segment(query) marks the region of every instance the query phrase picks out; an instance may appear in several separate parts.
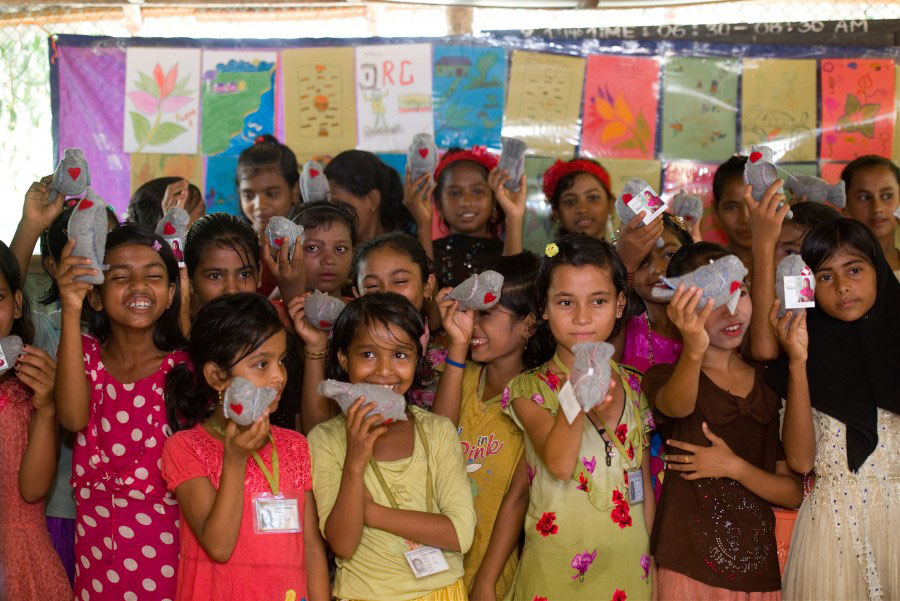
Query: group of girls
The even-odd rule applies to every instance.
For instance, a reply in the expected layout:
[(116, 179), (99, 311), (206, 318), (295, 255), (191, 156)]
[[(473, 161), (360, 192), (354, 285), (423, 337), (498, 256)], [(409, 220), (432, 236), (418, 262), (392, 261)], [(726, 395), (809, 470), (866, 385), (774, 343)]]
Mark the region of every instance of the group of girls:
[[(545, 174), (543, 189), (560, 236), (538, 256), (521, 250), (526, 181), (512, 194), (494, 158), (480, 149), (448, 151), (433, 176), (402, 184), (399, 175), (369, 153), (348, 150), (327, 163), (331, 201), (301, 203), (297, 163), (291, 150), (267, 135), (241, 155), (236, 175), (243, 217), (204, 213), (198, 191), (181, 179), (138, 190), (123, 225), (110, 213), (103, 284), (94, 287), (80, 279), (95, 272), (66, 239), (71, 202), (48, 203), (48, 179), (34, 184), (25, 196), (22, 221), (10, 246), (0, 244), (0, 336), (18, 335), (26, 344), (15, 366), (1, 376), (0, 584), (8, 599), (458, 600), (821, 599), (888, 599), (900, 597), (896, 500), (900, 355), (891, 351), (900, 335), (900, 255), (895, 244), (900, 171), (887, 159), (864, 156), (846, 167), (847, 217), (818, 202), (797, 202), (790, 220), (776, 182), (758, 203), (742, 183), (742, 158), (726, 161), (715, 176), (713, 212), (730, 240), (727, 247), (696, 240), (698, 233), (667, 213), (643, 227), (641, 213), (606, 242), (614, 196), (608, 172), (594, 160), (557, 161)], [(578, 343), (607, 341), (615, 346), (608, 394), (570, 421), (559, 407)], [(668, 303), (652, 296), (664, 276), (679, 277), (732, 253), (750, 269), (734, 313), (703, 301), (701, 289), (680, 287)], [(317, 389), (325, 378), (385, 386), (407, 398), (406, 420), (385, 421), (362, 396), (344, 413)], [(799, 253), (814, 273), (816, 307), (778, 316), (774, 268), (782, 256)], [(487, 268), (505, 276), (499, 302), (487, 311), (469, 311), (447, 296), (451, 286)], [(224, 394), (237, 376), (275, 392), (262, 417), (241, 427), (224, 410)], [(181, 271), (169, 246), (151, 230), (168, 206), (182, 206), (192, 215)], [(306, 298), (316, 289), (347, 301), (330, 334), (306, 319)], [(298, 252), (274, 251), (263, 241), (266, 224), (278, 214), (305, 226)], [(50, 285), (42, 299), (54, 312), (31, 311), (23, 287), (37, 239)], [(777, 540), (774, 508), (802, 505), (791, 539)], [(813, 472), (816, 484), (805, 500), (801, 477)], [(778, 555), (790, 545), (783, 576)]]

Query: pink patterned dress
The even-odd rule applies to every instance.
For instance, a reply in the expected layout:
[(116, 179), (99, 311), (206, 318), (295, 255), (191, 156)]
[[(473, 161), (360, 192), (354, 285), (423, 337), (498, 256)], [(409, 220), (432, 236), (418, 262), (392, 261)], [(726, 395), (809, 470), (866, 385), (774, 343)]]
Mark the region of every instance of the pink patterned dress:
[(171, 600), (175, 596), (179, 546), (177, 501), (168, 491), (161, 472), (161, 458), (164, 441), (172, 433), (167, 421), (163, 395), (166, 374), (176, 365), (188, 361), (185, 351), (173, 351), (166, 356), (156, 372), (134, 383), (122, 384), (106, 371), (101, 359), (99, 342), (85, 334), (82, 338), (85, 367), (91, 389), (90, 417), (87, 426), (77, 434), (74, 448), (72, 485), (76, 490), (75, 597), (82, 601), (93, 599), (152, 600)]
[(54, 550), (44, 520), (44, 502), (26, 503), (20, 493), (18, 483), (18, 469), (27, 445), (29, 426), (33, 412), (31, 391), (15, 377), (8, 373), (0, 382), (0, 554), (0, 599), (17, 600), (71, 600), (71, 590), (63, 565)]

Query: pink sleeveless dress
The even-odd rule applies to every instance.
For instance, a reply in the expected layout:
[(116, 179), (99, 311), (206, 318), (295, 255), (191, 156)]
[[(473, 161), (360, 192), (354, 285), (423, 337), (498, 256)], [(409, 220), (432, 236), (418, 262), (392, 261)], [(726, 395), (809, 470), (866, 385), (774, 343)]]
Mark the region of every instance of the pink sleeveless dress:
[(76, 489), (75, 598), (82, 601), (93, 599), (121, 599), (125, 601), (175, 599), (179, 545), (178, 507), (174, 496), (168, 491), (161, 472), (161, 458), (164, 442), (172, 432), (167, 422), (163, 393), (166, 375), (174, 366), (188, 361), (185, 351), (173, 351), (166, 356), (156, 372), (134, 383), (122, 384), (106, 371), (101, 359), (99, 343), (85, 334), (82, 338), (85, 367), (91, 389), (90, 419), (87, 426), (77, 434), (74, 448), (72, 485)]

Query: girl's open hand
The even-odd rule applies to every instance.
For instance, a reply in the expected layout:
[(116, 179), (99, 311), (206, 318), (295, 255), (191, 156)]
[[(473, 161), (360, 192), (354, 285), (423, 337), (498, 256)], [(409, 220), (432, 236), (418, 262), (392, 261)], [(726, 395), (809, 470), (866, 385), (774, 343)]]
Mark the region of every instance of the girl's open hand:
[(288, 302), (287, 309), (289, 315), (294, 325), (294, 329), (305, 345), (306, 352), (316, 353), (326, 351), (328, 343), (328, 333), (319, 329), (314, 327), (306, 318), (305, 313), (305, 301), (312, 293), (304, 293), (303, 295), (295, 297)]
[(496, 167), (489, 173), (488, 181), (500, 206), (503, 210), (507, 220), (512, 219), (521, 221), (524, 217), (526, 205), (527, 191), (527, 179), (524, 173), (520, 179), (518, 192), (514, 193), (504, 186), (511, 178), (509, 172)]
[(410, 213), (419, 228), (431, 228), (433, 207), (432, 202), (432, 195), (435, 188), (435, 184), (431, 175), (426, 173), (414, 181), (411, 180), (409, 170), (407, 170), (404, 186), (404, 192), (402, 203)]
[(289, 259), (289, 244), (283, 244), (278, 250), (277, 256), (273, 257), (270, 246), (267, 241), (262, 246), (262, 258), (275, 280), (285, 303), (305, 293), (305, 266), (301, 239), (295, 240), (293, 256)]
[(725, 477), (734, 478), (741, 460), (734, 453), (723, 439), (715, 435), (710, 431), (706, 422), (702, 424), (703, 433), (712, 444), (709, 448), (675, 440), (668, 440), (667, 445), (692, 453), (688, 455), (667, 454), (667, 468), (682, 472), (682, 477), (687, 480), (694, 480), (702, 478), (716, 478)]
[(46, 412), (55, 413), (53, 398), (53, 393), (55, 381), (56, 361), (40, 348), (29, 345), (25, 345), (15, 367), (16, 374), (20, 381), (33, 390), (32, 402), (37, 412)]
[(636, 271), (653, 247), (657, 239), (663, 234), (663, 219), (661, 215), (649, 224), (643, 226), (643, 220), (646, 215), (645, 211), (641, 211), (627, 224), (622, 224), (617, 239), (617, 250), (629, 274)]
[(453, 289), (448, 287), (439, 291), (436, 297), (441, 316), (442, 324), (453, 345), (467, 348), (472, 336), (474, 325), (474, 311), (462, 309), (457, 300), (445, 297)]
[(25, 195), (23, 204), (22, 221), (37, 232), (42, 232), (50, 226), (54, 220), (65, 209), (65, 195), (58, 194), (54, 203), (49, 203), (50, 187), (54, 176), (48, 175), (32, 183)]
[(365, 397), (359, 397), (348, 409), (346, 417), (347, 443), (347, 450), (345, 458), (345, 467), (349, 467), (363, 470), (372, 456), (376, 440), (387, 431), (386, 425), (381, 425), (384, 417), (380, 414), (374, 413), (365, 416), (376, 407), (375, 403), (365, 404)]
[(263, 445), (269, 433), (270, 429), (267, 410), (265, 413), (246, 429), (240, 429), (235, 422), (228, 420), (225, 432), (224, 452), (226, 459), (232, 459), (244, 462), (248, 456)]
[[(806, 361), (808, 354), (808, 333), (806, 323), (806, 313), (805, 309), (789, 310), (778, 320), (777, 315), (780, 305), (780, 301), (776, 299), (769, 313), (769, 323), (775, 331), (778, 339), (792, 361)], [(790, 319), (795, 313), (797, 318)]]
[[(784, 194), (778, 192), (784, 182), (780, 178), (768, 187), (765, 193), (759, 202), (755, 201), (752, 195), (752, 188), (749, 184), (745, 187), (743, 200), (748, 209), (750, 225), (753, 239), (753, 245), (774, 248), (779, 240), (784, 219), (790, 207)], [(784, 204), (779, 208), (780, 203)]]
[(713, 310), (713, 299), (708, 299), (705, 305), (698, 314), (697, 310), (703, 295), (703, 290), (695, 286), (685, 289), (683, 283), (676, 291), (667, 308), (667, 314), (682, 336), (685, 351), (701, 354), (705, 351), (709, 344), (709, 337), (705, 329), (705, 324)]
[(76, 277), (83, 275), (93, 275), (99, 271), (95, 268), (89, 267), (91, 259), (83, 257), (72, 256), (75, 240), (69, 240), (62, 250), (60, 262), (57, 269), (56, 279), (60, 294), (60, 302), (62, 311), (81, 311), (84, 299), (87, 293), (93, 286), (89, 283), (75, 280)]
[(185, 179), (181, 179), (167, 186), (165, 190), (163, 198), (161, 202), (161, 207), (164, 214), (172, 207), (178, 207), (186, 210), (186, 206), (189, 198), (189, 182)]

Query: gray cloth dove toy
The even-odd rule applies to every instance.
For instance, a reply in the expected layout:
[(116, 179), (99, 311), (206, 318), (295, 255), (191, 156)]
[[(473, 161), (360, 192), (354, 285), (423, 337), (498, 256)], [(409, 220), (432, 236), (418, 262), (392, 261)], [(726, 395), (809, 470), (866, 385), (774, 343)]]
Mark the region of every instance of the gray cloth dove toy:
[(525, 154), (528, 148), (527, 143), (519, 139), (506, 137), (501, 137), (501, 141), (502, 149), (498, 164), (498, 169), (507, 171), (511, 178), (506, 182), (504, 186), (513, 193), (517, 193), (520, 188), (520, 180), (524, 172)]
[(262, 416), (277, 395), (277, 391), (269, 387), (258, 387), (246, 379), (239, 377), (234, 377), (224, 395), (223, 404), (224, 416), (242, 426), (249, 426)]
[(325, 331), (331, 331), (338, 317), (346, 304), (340, 299), (329, 295), (320, 291), (316, 290), (305, 300), (305, 314), (306, 318), (315, 328)]
[(820, 178), (814, 176), (801, 174), (794, 176), (786, 182), (785, 187), (792, 192), (796, 201), (805, 196), (807, 200), (822, 203), (826, 202), (838, 208), (842, 209), (846, 207), (846, 185), (843, 179), (832, 185)]
[(671, 205), (673, 214), (682, 218), (691, 224), (699, 222), (702, 218), (703, 212), (703, 204), (701, 199), (697, 196), (681, 191), (672, 200)]
[(0, 374), (4, 373), (15, 366), (19, 356), (22, 352), (23, 348), (23, 343), (20, 336), (12, 335), (0, 338)]
[(604, 342), (577, 343), (572, 347), (575, 357), (571, 372), (570, 381), (573, 387), (576, 399), (585, 412), (589, 411), (595, 406), (603, 402), (608, 392), (611, 374), (610, 360), (615, 351), (614, 345)]
[(53, 204), (56, 200), (58, 195), (67, 196), (80, 196), (90, 189), (91, 181), (90, 169), (81, 149), (75, 148), (65, 150), (63, 159), (58, 163), (51, 182), (48, 203)]
[(703, 296), (698, 306), (698, 310), (704, 307), (710, 298), (714, 301), (714, 308), (726, 304), (733, 316), (740, 297), (740, 287), (748, 272), (747, 268), (743, 264), (735, 255), (727, 255), (680, 277), (661, 277), (661, 281), (670, 289), (654, 287), (651, 294), (654, 299), (667, 300), (671, 299), (678, 287), (682, 284), (687, 288), (695, 285), (703, 290)]
[(502, 275), (497, 272), (489, 270), (469, 277), (448, 293), (446, 297), (459, 301), (461, 308), (481, 311), (490, 309), (499, 302), (504, 279)]
[(805, 263), (800, 255), (795, 254), (787, 256), (778, 263), (776, 270), (776, 294), (779, 301), (779, 307), (777, 315), (779, 319), (783, 317), (788, 310), (787, 306), (785, 290), (785, 278), (796, 276), (803, 276), (808, 275), (812, 279), (812, 271)]
[[(755, 145), (751, 147), (751, 152), (745, 165), (743, 178), (745, 184), (751, 185), (752, 196), (757, 202), (761, 201), (768, 187), (775, 183), (778, 178), (778, 171), (775, 165), (774, 151), (767, 146)], [(790, 209), (786, 215), (786, 219), (792, 219), (793, 215)], [(778, 192), (783, 194), (784, 190), (780, 188)], [(779, 210), (783, 203), (778, 206)]]
[(285, 217), (280, 216), (276, 216), (271, 218), (265, 230), (265, 234), (274, 255), (278, 254), (282, 246), (286, 243), (289, 245), (288, 257), (292, 259), (296, 243), (302, 236), (304, 228)]
[(68, 238), (76, 241), (71, 255), (91, 259), (91, 264), (86, 266), (98, 270), (98, 274), (77, 276), (74, 280), (87, 282), (96, 285), (102, 284), (105, 278), (103, 261), (105, 254), (105, 247), (108, 230), (107, 204), (89, 188), (85, 196), (77, 204), (69, 219), (67, 227)]
[(169, 245), (172, 249), (174, 255), (180, 266), (184, 266), (184, 241), (187, 233), (190, 217), (187, 211), (179, 207), (170, 207), (160, 220), (157, 225), (155, 233), (163, 238)]
[(405, 421), (407, 417), (405, 412), (406, 402), (403, 396), (384, 386), (366, 383), (351, 384), (334, 380), (326, 380), (319, 383), (317, 390), (318, 394), (335, 400), (345, 414), (353, 403), (361, 396), (365, 397), (364, 404), (375, 403), (376, 407), (366, 415), (381, 414), (385, 422), (400, 421)]
[[(645, 219), (664, 205), (661, 199), (652, 189), (647, 182), (639, 178), (632, 178), (625, 185), (622, 192), (616, 200), (616, 208), (619, 218), (623, 225), (630, 223), (636, 216), (637, 212), (627, 205), (635, 198), (640, 198), (642, 203), (647, 206)], [(662, 248), (665, 243), (662, 237), (659, 237), (654, 244), (658, 248)], [(642, 223), (641, 227), (647, 224)]]
[(407, 163), (410, 175), (410, 181), (414, 182), (426, 174), (433, 174), (438, 162), (438, 151), (433, 136), (426, 133), (415, 134), (413, 138), (407, 154)]
[(304, 203), (319, 201), (326, 201), (330, 200), (330, 189), (328, 181), (321, 164), (312, 160), (308, 160), (303, 166), (300, 180), (301, 196)]

